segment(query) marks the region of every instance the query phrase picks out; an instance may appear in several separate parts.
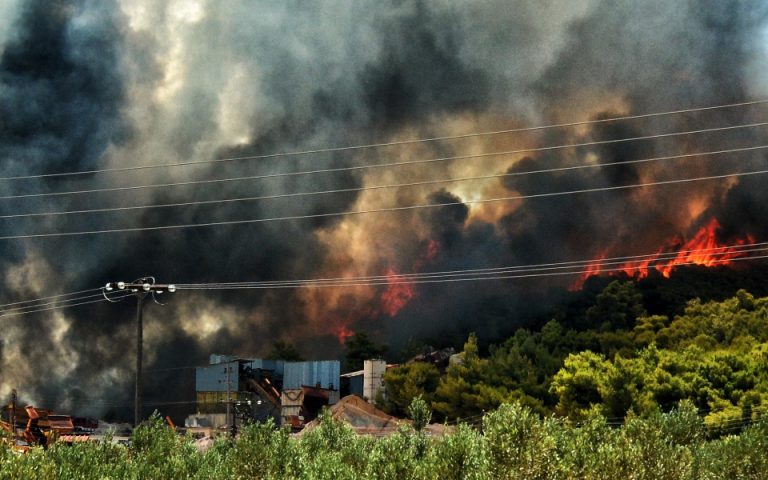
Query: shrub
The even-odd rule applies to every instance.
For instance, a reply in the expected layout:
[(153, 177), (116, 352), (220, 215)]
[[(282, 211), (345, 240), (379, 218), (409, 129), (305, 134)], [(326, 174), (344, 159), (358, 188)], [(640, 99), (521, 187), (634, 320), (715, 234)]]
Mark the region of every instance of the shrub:
[(489, 454), (490, 470), (495, 478), (504, 479), (529, 478), (552, 478), (558, 466), (558, 456), (555, 430), (559, 429), (559, 425), (552, 419), (542, 420), (528, 408), (517, 404), (503, 404), (494, 412), (485, 415), (483, 419), (483, 429), (486, 448)]

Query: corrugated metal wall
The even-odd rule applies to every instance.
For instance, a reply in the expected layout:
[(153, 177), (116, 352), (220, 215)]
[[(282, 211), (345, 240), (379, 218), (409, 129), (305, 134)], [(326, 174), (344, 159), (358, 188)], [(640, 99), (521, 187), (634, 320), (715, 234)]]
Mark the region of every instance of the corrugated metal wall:
[(282, 360), (269, 360), (254, 358), (250, 359), (246, 359), (244, 364), (253, 369), (269, 370), (274, 372), (274, 375), (280, 379), (284, 374), (284, 365), (286, 362)]
[(238, 361), (232, 362), (222, 363), (196, 368), (196, 391), (204, 391), (211, 392), (215, 391), (222, 392), (227, 392), (227, 366), (231, 369), (229, 376), (230, 385), (229, 389), (232, 391), (239, 391), (239, 378)]
[(325, 361), (286, 362), (284, 366), (283, 389), (297, 389), (303, 386), (309, 386), (314, 387), (319, 384), (320, 388), (338, 390), (340, 381), (340, 362), (337, 360), (329, 360)]
[(306, 386), (316, 387), (318, 383), (321, 388), (338, 390), (340, 382), (340, 362), (336, 360), (296, 362), (286, 362), (279, 360), (247, 359), (209, 365), (196, 368), (196, 391), (203, 392), (227, 392), (227, 367), (231, 368), (230, 379), (230, 391), (238, 391), (242, 386), (239, 381), (239, 362), (254, 369), (272, 370), (278, 378), (283, 376), (283, 389), (296, 389)]

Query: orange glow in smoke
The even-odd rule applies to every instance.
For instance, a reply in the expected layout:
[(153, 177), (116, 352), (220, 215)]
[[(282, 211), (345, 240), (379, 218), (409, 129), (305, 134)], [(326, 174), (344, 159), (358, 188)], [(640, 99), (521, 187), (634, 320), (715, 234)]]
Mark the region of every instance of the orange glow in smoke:
[(345, 344), (347, 338), (354, 336), (355, 332), (346, 326), (340, 326), (336, 331), (336, 335), (340, 344), (343, 345)]
[(429, 239), (427, 247), (427, 251), (425, 255), (424, 262), (428, 262), (435, 258), (438, 252), (439, 248), (439, 242), (433, 239)]
[(381, 296), (381, 302), (383, 311), (393, 318), (415, 295), (415, 293), (412, 282), (405, 281), (391, 266), (386, 273), (387, 283), (387, 287)]
[[(390, 266), (385, 274), (387, 281), (387, 287), (381, 296), (381, 307), (384, 312), (392, 318), (407, 305), (407, 303), (415, 297), (414, 283), (403, 278), (394, 268)], [(426, 250), (415, 262), (413, 267), (413, 271), (421, 270), (423, 266), (435, 258), (440, 248), (440, 244), (437, 240), (431, 239), (427, 241)]]

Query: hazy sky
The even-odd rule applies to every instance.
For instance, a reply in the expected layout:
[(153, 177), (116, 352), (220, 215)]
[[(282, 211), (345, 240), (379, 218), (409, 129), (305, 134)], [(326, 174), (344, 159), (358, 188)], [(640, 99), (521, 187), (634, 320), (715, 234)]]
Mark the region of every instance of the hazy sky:
[[(684, 243), (716, 217), (719, 243), (766, 238), (764, 179), (760, 176), (529, 200), (466, 203), (485, 199), (716, 175), (766, 168), (764, 151), (476, 180), (422, 184), (434, 181), (582, 165), (600, 165), (649, 158), (765, 145), (765, 127), (493, 156), (482, 154), (765, 122), (764, 105), (511, 134), (478, 136), (393, 146), (59, 177), (38, 177), (45, 174), (192, 162), (422, 139), (768, 99), (766, 3), (754, 1), (432, 1), (279, 2), (203, 0), (7, 0), (0, 3), (0, 177), (39, 176), (0, 182), (0, 237), (302, 216), (440, 203), (451, 206), (196, 228), (0, 240), (0, 300), (3, 304), (98, 287), (107, 282), (147, 276), (178, 284), (373, 276), (507, 266), (651, 253), (666, 245)], [(275, 338), (286, 339), (311, 358), (335, 358), (340, 351), (339, 337), (361, 330), (396, 349), (409, 340), (456, 339), (473, 330), (488, 338), (510, 331), (532, 308), (533, 293), (573, 285), (574, 277), (526, 280), (232, 291), (181, 291), (146, 309), (145, 352), (148, 368), (201, 364), (211, 352), (263, 356)], [(0, 319), (0, 399), (16, 387), (31, 401), (77, 411), (130, 411), (134, 300), (113, 304), (103, 302)], [(61, 215), (13, 217), (9, 215), (160, 205), (315, 192), (279, 198)], [(173, 378), (149, 378), (148, 398), (176, 399)], [(119, 190), (115, 188), (267, 175), (259, 179)], [(466, 158), (375, 169), (369, 166), (447, 157)], [(95, 189), (112, 191), (57, 195), (38, 195)], [(405, 183), (423, 183), (418, 186), (378, 188)], [(334, 172), (278, 175), (330, 169)]]

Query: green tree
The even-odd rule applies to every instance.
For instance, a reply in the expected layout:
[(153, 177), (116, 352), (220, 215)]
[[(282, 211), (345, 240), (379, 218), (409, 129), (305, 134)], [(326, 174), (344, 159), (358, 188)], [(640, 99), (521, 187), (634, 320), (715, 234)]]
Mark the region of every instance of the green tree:
[(529, 478), (552, 478), (556, 476), (557, 466), (557, 439), (561, 425), (550, 418), (543, 420), (531, 410), (517, 403), (503, 404), (496, 410), (483, 416), (483, 431), (491, 461), (492, 478), (506, 479)]
[(281, 360), (295, 362), (303, 361), (304, 359), (295, 347), (294, 345), (280, 339), (273, 342), (271, 351), (266, 358), (272, 360)]
[(633, 340), (636, 345), (646, 346), (657, 341), (656, 334), (668, 325), (669, 321), (668, 317), (660, 315), (639, 317), (633, 330)]
[(253, 423), (245, 425), (241, 430), (235, 443), (227, 452), (226, 459), (222, 460), (231, 470), (228, 474), (234, 478), (295, 478), (301, 470), (300, 461), (301, 456), (297, 443), (290, 440), (290, 430), (283, 428), (276, 428), (272, 418), (262, 423)]
[(432, 413), (427, 403), (421, 396), (417, 396), (412, 401), (408, 408), (409, 416), (413, 422), (413, 427), (416, 432), (420, 432), (428, 425), (431, 420)]
[(593, 328), (602, 330), (621, 329), (628, 330), (633, 328), (637, 318), (646, 315), (642, 300), (642, 296), (632, 281), (612, 281), (597, 297), (595, 305), (589, 308), (586, 313), (587, 320)]
[(433, 364), (424, 362), (414, 362), (387, 370), (384, 376), (384, 382), (386, 394), (386, 399), (381, 406), (391, 414), (405, 415), (407, 408), (416, 397), (422, 397), (428, 404), (433, 400), (435, 391), (440, 381), (440, 374), (438, 370)]
[(505, 386), (494, 384), (490, 384), (485, 381), (488, 371), (489, 361), (480, 357), (479, 354), (476, 335), (472, 332), (464, 346), (463, 351), (452, 359), (445, 376), (441, 378), (435, 394), (433, 405), (434, 410), (445, 418), (452, 419), (464, 418), (478, 415), (514, 398)]
[(554, 376), (551, 388), (558, 398), (557, 408), (558, 412), (571, 418), (578, 419), (585, 417), (593, 406), (602, 404), (606, 379), (613, 369), (613, 365), (602, 355), (587, 350), (576, 354), (569, 355), (565, 360), (563, 368)]
[(486, 448), (487, 444), (481, 434), (465, 424), (459, 424), (452, 434), (440, 438), (432, 451), (435, 458), (435, 478), (451, 480), (483, 479), (492, 478), (490, 474), (490, 458)]
[(345, 342), (345, 367), (346, 371), (354, 371), (362, 369), (364, 360), (381, 358), (385, 354), (388, 349), (385, 345), (377, 345), (371, 340), (365, 332), (357, 332)]

